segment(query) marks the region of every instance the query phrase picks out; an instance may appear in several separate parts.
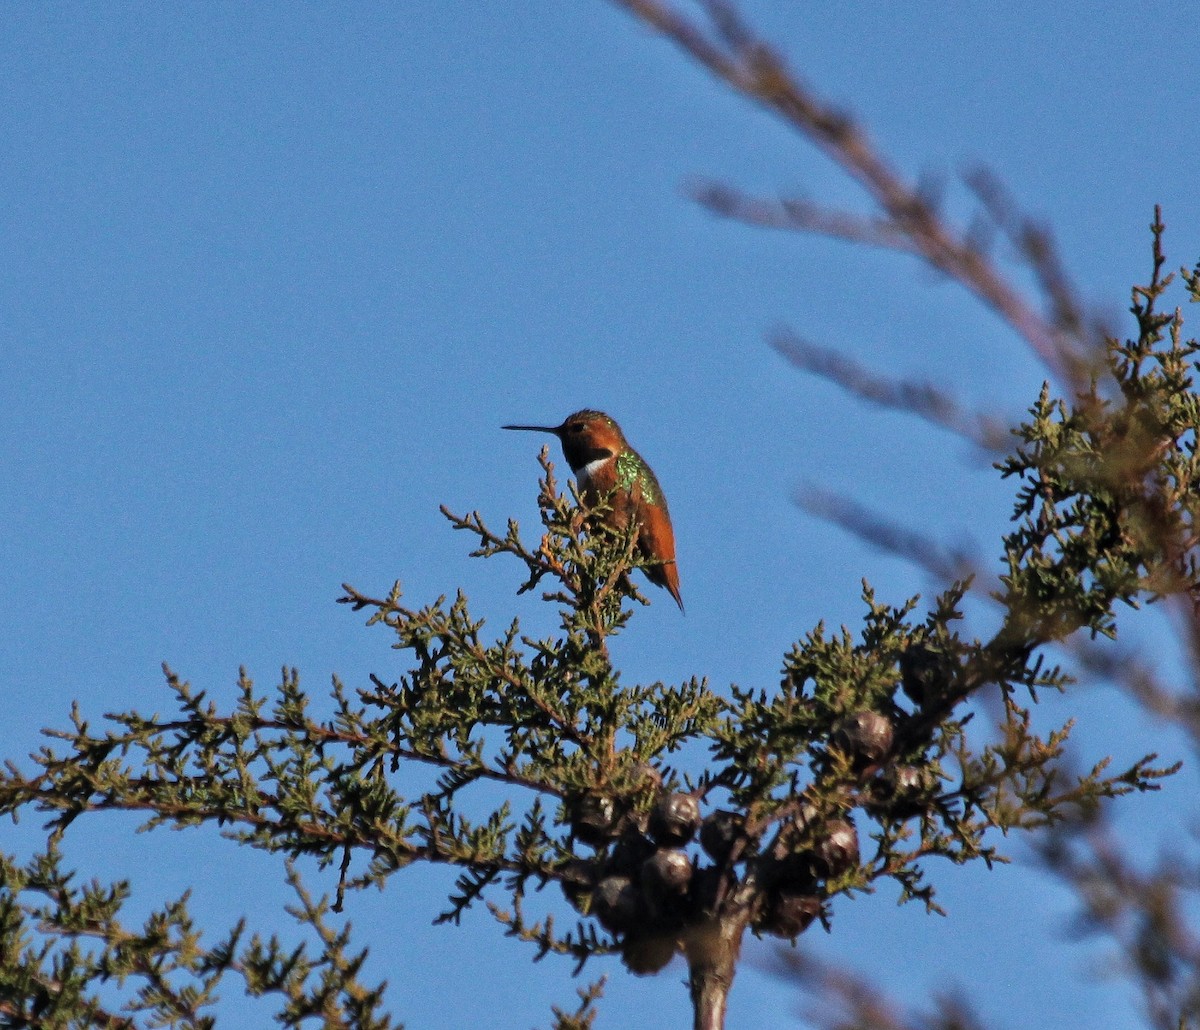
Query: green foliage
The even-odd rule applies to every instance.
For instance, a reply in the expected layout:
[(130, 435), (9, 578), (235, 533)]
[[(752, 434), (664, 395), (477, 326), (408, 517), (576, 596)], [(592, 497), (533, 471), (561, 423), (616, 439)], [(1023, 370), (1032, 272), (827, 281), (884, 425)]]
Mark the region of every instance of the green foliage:
[[(210, 1028), (216, 1021), (208, 1011), (219, 998), (218, 989), (227, 976), (239, 977), (247, 996), (280, 996), (279, 1025), (296, 1028), (318, 1019), (323, 1026), (384, 1030), (396, 1026), (381, 1009), (385, 984), (368, 988), (358, 977), (367, 952), (349, 952), (350, 927), (335, 931), (327, 922), (327, 902), (313, 899), (289, 864), (287, 875), (300, 903), (287, 911), (314, 935), (315, 958), (304, 944), (287, 950), (275, 936), (245, 940), (244, 920), (214, 945), (206, 947), (188, 912), (187, 895), (152, 913), (140, 928), (123, 925), (119, 917), (130, 891), (127, 883), (75, 885), (73, 875), (62, 872), (60, 852), (52, 839), (48, 848), (22, 867), (7, 857), (0, 858), (0, 1026), (37, 1028), (134, 1027)], [(106, 1007), (104, 985), (130, 989), (131, 996), (118, 1011)]]
[(594, 1004), (602, 995), (605, 981), (602, 977), (599, 981), (577, 990), (580, 1000), (580, 1005), (574, 1012), (568, 1013), (555, 1006), (553, 1012), (555, 1017), (554, 1030), (589, 1030), (594, 1024), (598, 1011)]
[[(1044, 650), (1073, 636), (1115, 636), (1118, 606), (1195, 594), (1197, 400), (1188, 368), (1197, 345), (1181, 342), (1179, 315), (1162, 315), (1158, 227), (1152, 284), (1134, 291), (1138, 338), (1112, 344), (1088, 391), (1063, 399), (1044, 389), (999, 471), (1018, 482), (1014, 528), (1003, 541), (999, 629), (988, 638), (970, 635), (961, 609), (971, 583), (954, 582), (920, 613), (918, 597), (888, 606), (864, 583), (860, 629), (815, 627), (785, 655), (780, 686), (713, 691), (701, 677), (674, 684), (626, 684), (609, 647), (636, 611), (634, 536), (591, 527), (575, 493), (561, 494), (543, 451), (539, 543), (528, 545), (513, 521), (498, 535), (476, 513), (446, 518), (477, 541), (476, 557), (508, 556), (524, 566), (521, 591), (537, 590), (558, 613), (558, 631), (542, 638), (524, 634), (517, 619), (492, 637), (463, 596), (407, 608), (398, 585), (380, 599), (346, 586), (343, 601), (389, 632), (408, 669), (394, 682), (375, 676), (352, 692), (334, 680), (331, 715), (318, 719), (294, 671), (269, 695), (242, 673), (237, 704), (226, 713), (167, 670), (179, 715), (171, 719), (119, 712), (97, 733), (80, 713), (37, 754), (33, 776), (10, 764), (0, 777), (0, 811), (14, 815), (31, 806), (49, 816), (50, 848), (30, 864), (0, 863), (5, 1025), (77, 1026), (102, 1020), (97, 984), (138, 985), (108, 1024), (208, 1026), (207, 1008), (222, 977), (236, 973), (250, 994), (280, 994), (285, 1026), (315, 1017), (327, 1026), (383, 1027), (379, 989), (358, 982), (362, 961), (289, 871), (302, 903), (292, 914), (316, 934), (318, 957), (256, 938), (244, 946), (241, 924), (214, 947), (203, 948), (182, 900), (161, 910), (139, 931), (117, 922), (126, 886), (75, 888), (60, 867), (57, 841), (83, 813), (108, 810), (143, 811), (147, 828), (214, 823), (237, 843), (338, 868), (336, 911), (348, 891), (381, 886), (415, 861), (450, 865), (460, 873), (440, 921), (453, 922), (482, 900), (509, 936), (583, 964), (594, 956), (618, 951), (632, 972), (654, 973), (679, 951), (692, 967), (694, 995), (713, 968), (730, 979), (744, 931), (794, 938), (817, 918), (830, 927), (833, 899), (894, 881), (901, 896), (938, 911), (931, 859), (999, 861), (997, 835), (1093, 813), (1100, 800), (1151, 788), (1165, 774), (1149, 755), (1114, 775), (1103, 758), (1085, 775), (1068, 776), (1062, 762), (1070, 724), (1039, 734), (1032, 715), (1040, 690), (1063, 690), (1072, 681)], [(565, 932), (556, 927), (557, 901), (532, 897), (554, 882), (577, 915)], [(555, 1011), (560, 1026), (591, 1026), (597, 987), (574, 1015)], [(419, 768), (431, 771), (429, 788), (401, 793)], [(986, 692), (998, 705), (973, 705)]]
[[(1149, 286), (1134, 288), (1132, 310), (1138, 325), (1137, 339), (1109, 340), (1105, 364), (1093, 376), (1090, 390), (1070, 402), (1052, 397), (1048, 383), (1018, 433), (1021, 443), (1015, 454), (998, 466), (1003, 475), (1022, 479), (1015, 511), (1018, 528), (1006, 538), (1006, 604), (1013, 639), (1060, 640), (1081, 627), (1094, 635), (1116, 636), (1114, 606), (1117, 602), (1136, 607), (1141, 599), (1182, 593), (1199, 603), (1195, 550), (1200, 462), (1195, 453), (1200, 410), (1192, 384), (1192, 358), (1199, 346), (1183, 339), (1180, 313), (1160, 313), (1155, 306), (1174, 277), (1162, 277), (1161, 222), (1155, 221), (1154, 268)], [(1186, 281), (1195, 297), (1195, 276)]]

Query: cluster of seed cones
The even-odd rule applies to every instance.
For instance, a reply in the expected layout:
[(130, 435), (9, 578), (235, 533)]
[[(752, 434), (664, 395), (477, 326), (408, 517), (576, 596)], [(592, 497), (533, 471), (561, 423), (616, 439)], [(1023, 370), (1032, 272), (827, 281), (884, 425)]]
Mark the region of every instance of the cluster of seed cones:
[[(560, 881), (568, 901), (581, 913), (593, 916), (621, 941), (623, 960), (634, 973), (656, 973), (670, 961), (688, 927), (704, 923), (726, 910), (723, 903), (750, 905), (749, 926), (756, 932), (794, 940), (822, 915), (827, 884), (859, 865), (860, 847), (856, 826), (844, 815), (826, 816), (805, 803), (789, 818), (771, 827), (770, 838), (754, 839), (740, 813), (717, 808), (704, 817), (696, 794), (660, 790), (649, 813), (624, 810), (610, 798), (589, 793), (572, 804), (571, 825), (575, 839), (596, 849), (596, 856), (571, 860)], [(871, 812), (903, 819), (919, 813), (929, 800), (924, 777), (918, 769), (887, 762), (893, 746), (893, 721), (877, 712), (859, 711), (841, 721), (832, 741), (864, 774), (860, 803)], [(738, 890), (752, 865), (755, 887), (748, 892)]]

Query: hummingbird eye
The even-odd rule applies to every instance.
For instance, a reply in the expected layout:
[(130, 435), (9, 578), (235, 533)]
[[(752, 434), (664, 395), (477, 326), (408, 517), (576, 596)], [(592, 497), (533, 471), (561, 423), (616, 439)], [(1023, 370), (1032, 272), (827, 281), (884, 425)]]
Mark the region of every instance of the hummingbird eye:
[(569, 431), (573, 433), (578, 433), (582, 431), (584, 427), (581, 423), (577, 423), (569, 426)]

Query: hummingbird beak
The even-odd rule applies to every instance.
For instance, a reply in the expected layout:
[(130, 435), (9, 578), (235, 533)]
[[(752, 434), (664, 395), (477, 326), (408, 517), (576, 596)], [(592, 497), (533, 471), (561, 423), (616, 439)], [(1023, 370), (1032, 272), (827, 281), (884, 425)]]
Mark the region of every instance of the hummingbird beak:
[(542, 432), (557, 435), (561, 434), (562, 426), (556, 427), (531, 426), (527, 425), (506, 425), (501, 427), (506, 430), (527, 431)]

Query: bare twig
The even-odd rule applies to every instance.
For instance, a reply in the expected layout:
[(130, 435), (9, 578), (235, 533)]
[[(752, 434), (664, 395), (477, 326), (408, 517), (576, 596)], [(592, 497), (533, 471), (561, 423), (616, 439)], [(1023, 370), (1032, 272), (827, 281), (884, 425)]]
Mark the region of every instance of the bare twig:
[(854, 1027), (860, 1030), (978, 1030), (982, 1025), (977, 1017), (963, 1001), (952, 997), (938, 997), (931, 1013), (906, 1014), (898, 1001), (876, 988), (862, 975), (836, 964), (823, 962), (808, 950), (801, 949), (785, 953), (777, 952), (772, 971), (797, 983), (813, 1002), (811, 1009), (811, 1025), (826, 1030)]
[(799, 368), (833, 382), (851, 394), (882, 407), (910, 412), (930, 423), (953, 432), (988, 452), (1002, 451), (1011, 441), (1011, 433), (1006, 422), (994, 416), (983, 415), (960, 404), (946, 392), (928, 383), (891, 378), (875, 373), (836, 350), (817, 346), (802, 339), (787, 330), (774, 331), (770, 338), (772, 347)]
[(874, 546), (897, 555), (923, 568), (938, 580), (949, 582), (966, 580), (978, 574), (978, 564), (965, 551), (945, 548), (925, 536), (883, 520), (879, 515), (843, 496), (811, 485), (804, 485), (796, 492), (795, 501), (800, 507), (812, 514), (836, 525)]
[(771, 200), (749, 196), (723, 183), (711, 181), (700, 181), (689, 190), (690, 196), (716, 214), (762, 228), (809, 232), (847, 241), (918, 255), (918, 250), (906, 234), (888, 221), (825, 208), (806, 200), (795, 198)]

